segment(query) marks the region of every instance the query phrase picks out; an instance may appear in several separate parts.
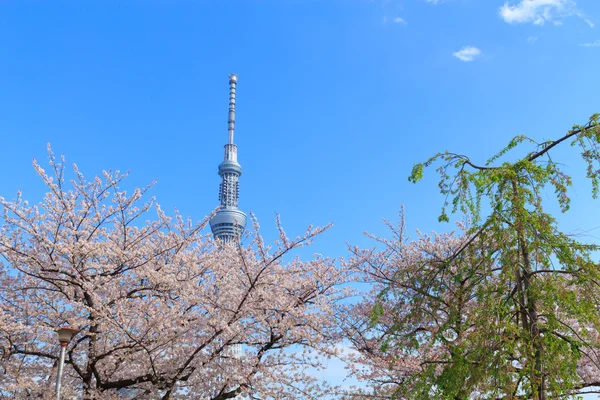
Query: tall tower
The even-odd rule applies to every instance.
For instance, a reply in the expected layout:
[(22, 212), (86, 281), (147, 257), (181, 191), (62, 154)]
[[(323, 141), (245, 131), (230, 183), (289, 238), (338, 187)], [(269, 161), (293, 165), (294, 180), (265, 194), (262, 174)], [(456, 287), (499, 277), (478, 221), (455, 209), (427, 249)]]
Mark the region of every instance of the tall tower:
[[(228, 138), (228, 142), (224, 147), (224, 160), (219, 164), (218, 173), (222, 180), (219, 190), (219, 194), (220, 208), (210, 221), (211, 230), (213, 234), (221, 244), (239, 242), (241, 235), (246, 227), (247, 218), (245, 214), (238, 209), (239, 189), (239, 178), (242, 172), (241, 166), (237, 161), (237, 146), (233, 143), (234, 139), (235, 117), (235, 107), (237, 76), (236, 74), (229, 74), (229, 81), (230, 88), (229, 97)], [(240, 344), (230, 345), (227, 351), (231, 356), (237, 359), (241, 358), (243, 354), (243, 350)]]
[(220, 185), (219, 194), (220, 208), (210, 221), (210, 224), (213, 235), (222, 243), (234, 243), (239, 240), (246, 226), (247, 218), (245, 214), (238, 209), (239, 189), (239, 178), (242, 172), (240, 164), (237, 161), (237, 147), (234, 143), (235, 113), (235, 107), (237, 76), (236, 74), (229, 74), (229, 81), (230, 88), (229, 97), (228, 138), (228, 142), (224, 147), (224, 160), (220, 164), (218, 168), (218, 173), (221, 177), (222, 181)]

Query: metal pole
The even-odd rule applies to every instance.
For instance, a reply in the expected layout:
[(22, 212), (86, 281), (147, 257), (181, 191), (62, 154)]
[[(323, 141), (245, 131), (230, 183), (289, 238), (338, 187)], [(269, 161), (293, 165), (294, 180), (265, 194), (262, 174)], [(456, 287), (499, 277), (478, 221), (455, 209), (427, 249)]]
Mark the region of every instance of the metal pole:
[(61, 342), (61, 345), (59, 361), (57, 374), (56, 385), (56, 400), (60, 400), (61, 398), (61, 382), (62, 378), (64, 361), (67, 343), (68, 342)]

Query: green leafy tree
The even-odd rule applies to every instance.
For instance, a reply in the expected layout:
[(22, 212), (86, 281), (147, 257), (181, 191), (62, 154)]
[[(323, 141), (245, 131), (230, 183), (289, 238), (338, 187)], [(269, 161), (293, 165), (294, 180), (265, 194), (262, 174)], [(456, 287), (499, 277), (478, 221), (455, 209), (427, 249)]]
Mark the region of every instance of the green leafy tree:
[[(424, 169), (435, 164), (440, 175), (439, 187), (446, 198), (439, 220), (448, 221), (448, 212), (462, 212), (474, 223), (468, 234), (471, 238), (446, 261), (447, 266), (472, 244), (485, 238), (488, 256), (499, 266), (482, 278), (476, 291), (478, 312), (472, 314), (481, 317), (486, 312), (485, 327), (473, 320), (466, 323), (479, 330), (460, 357), (460, 362), (448, 362), (436, 375), (442, 379), (452, 375), (465, 379), (464, 366), (471, 364), (479, 376), (471, 385), (471, 396), (498, 398), (530, 398), (538, 400), (567, 396), (600, 383), (598, 348), (598, 333), (600, 329), (600, 277), (599, 266), (592, 258), (592, 252), (598, 249), (598, 245), (584, 243), (561, 231), (556, 220), (543, 203), (545, 190), (553, 189), (562, 212), (569, 210), (571, 178), (552, 156), (553, 150), (567, 142), (579, 148), (592, 184), (592, 197), (598, 197), (600, 172), (600, 134), (599, 115), (595, 114), (585, 126), (575, 126), (559, 139), (539, 143), (525, 136), (517, 136), (502, 150), (483, 165), (474, 164), (468, 156), (448, 152), (438, 153), (425, 162), (415, 165), (409, 180), (415, 183), (422, 178)], [(533, 144), (533, 151), (514, 162), (499, 162), (510, 150), (526, 143)]]

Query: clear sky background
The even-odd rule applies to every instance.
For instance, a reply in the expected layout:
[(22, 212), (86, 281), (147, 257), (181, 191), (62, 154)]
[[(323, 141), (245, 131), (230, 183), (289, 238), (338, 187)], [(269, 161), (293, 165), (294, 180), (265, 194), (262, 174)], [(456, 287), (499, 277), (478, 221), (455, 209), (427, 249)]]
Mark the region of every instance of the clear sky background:
[[(519, 133), (541, 140), (562, 136), (574, 123), (585, 123), (590, 115), (600, 111), (600, 1), (596, 0), (302, 0), (227, 0), (51, 1), (0, 0), (0, 195), (11, 198), (21, 188), (27, 200), (40, 201), (44, 188), (31, 166), (32, 157), (45, 164), (47, 143), (91, 178), (105, 169), (131, 170), (127, 189), (159, 179), (153, 193), (166, 211), (178, 208), (182, 214), (199, 220), (218, 205), (218, 166), (227, 137), (228, 73), (238, 73), (236, 141), (242, 167), (240, 208), (257, 214), (267, 239), (274, 238), (274, 215), (279, 212), (291, 235), (301, 233), (306, 225), (333, 222), (335, 227), (317, 242), (312, 250), (331, 256), (347, 255), (345, 242), (370, 246), (362, 232), (386, 233), (380, 218), (394, 219), (404, 203), (410, 230), (448, 230), (453, 226), (436, 224), (442, 200), (432, 169), (418, 186), (406, 181), (413, 164), (446, 149), (469, 155), (476, 162), (483, 162)], [(559, 219), (567, 231), (590, 230), (590, 241), (600, 237), (599, 203), (590, 199), (590, 188), (575, 152), (565, 149), (556, 154), (575, 179), (573, 211)]]

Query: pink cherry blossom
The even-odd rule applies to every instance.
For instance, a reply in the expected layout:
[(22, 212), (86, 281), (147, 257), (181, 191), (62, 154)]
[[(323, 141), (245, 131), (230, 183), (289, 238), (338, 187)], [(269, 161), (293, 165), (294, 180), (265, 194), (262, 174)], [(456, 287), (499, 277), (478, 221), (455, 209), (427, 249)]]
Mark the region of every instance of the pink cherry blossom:
[[(63, 383), (65, 398), (108, 399), (130, 398), (143, 399), (227, 399), (239, 394), (276, 399), (317, 396), (328, 389), (307, 374), (306, 368), (322, 368), (322, 359), (314, 355), (333, 354), (338, 334), (334, 316), (338, 302), (348, 295), (336, 286), (348, 280), (346, 271), (335, 267), (333, 260), (321, 257), (306, 261), (290, 257), (290, 251), (307, 244), (328, 228), (310, 228), (299, 237), (289, 239), (277, 221), (281, 240), (270, 246), (262, 242), (256, 219), (242, 246), (220, 246), (204, 233), (208, 218), (197, 224), (179, 215), (169, 216), (146, 194), (152, 185), (128, 192), (120, 187), (127, 174), (108, 170), (88, 183), (76, 167), (74, 180), (65, 179), (65, 163), (50, 156), (51, 174), (34, 162), (34, 166), (49, 190), (41, 203), (30, 206), (19, 194), (14, 201), (1, 198), (0, 253), (0, 398), (53, 398), (58, 348), (55, 328), (67, 325), (81, 330), (68, 345)], [(234, 344), (243, 346), (243, 355), (235, 358), (229, 350)]]

